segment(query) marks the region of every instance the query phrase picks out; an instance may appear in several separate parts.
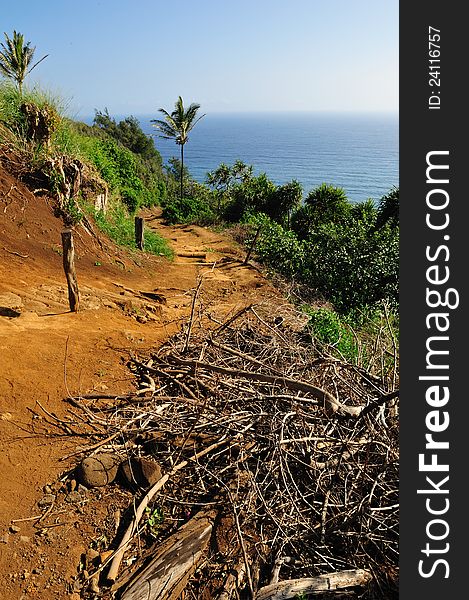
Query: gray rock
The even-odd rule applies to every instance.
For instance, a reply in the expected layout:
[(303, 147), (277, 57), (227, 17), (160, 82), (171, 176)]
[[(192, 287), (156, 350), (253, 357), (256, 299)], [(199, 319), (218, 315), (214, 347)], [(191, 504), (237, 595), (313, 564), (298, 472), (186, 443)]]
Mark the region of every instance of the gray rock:
[(38, 506), (41, 508), (46, 507), (51, 505), (55, 502), (56, 498), (57, 497), (53, 494), (47, 494), (41, 498), (38, 502)]
[(120, 461), (114, 454), (108, 453), (102, 453), (85, 458), (79, 466), (77, 472), (78, 480), (85, 486), (89, 488), (98, 487), (102, 487), (110, 483), (115, 479)]
[(65, 499), (67, 503), (73, 503), (75, 504), (81, 502), (83, 499), (82, 495), (77, 491), (73, 491), (68, 494)]

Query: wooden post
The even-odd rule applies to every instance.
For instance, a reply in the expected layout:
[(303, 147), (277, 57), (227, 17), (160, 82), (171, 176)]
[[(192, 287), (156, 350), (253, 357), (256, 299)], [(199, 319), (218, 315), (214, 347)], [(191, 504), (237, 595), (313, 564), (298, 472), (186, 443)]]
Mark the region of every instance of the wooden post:
[(144, 247), (144, 222), (143, 218), (139, 217), (135, 217), (135, 240), (137, 248), (143, 251)]
[(68, 285), (69, 306), (72, 312), (78, 312), (79, 304), (79, 292), (74, 261), (74, 249), (72, 231), (70, 230), (64, 230), (61, 235), (62, 239), (63, 259), (63, 265)]

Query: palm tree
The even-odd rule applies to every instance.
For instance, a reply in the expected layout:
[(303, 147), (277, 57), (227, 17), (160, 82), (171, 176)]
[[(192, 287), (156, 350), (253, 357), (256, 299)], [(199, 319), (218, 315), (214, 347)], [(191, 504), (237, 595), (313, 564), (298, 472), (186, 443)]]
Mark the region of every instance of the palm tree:
[(30, 47), (30, 42), (24, 45), (24, 36), (14, 30), (12, 40), (5, 32), (5, 43), (1, 43), (0, 58), (0, 72), (5, 76), (13, 80), (17, 83), (20, 96), (22, 95), (23, 82), (26, 76), (41, 62), (49, 55), (46, 55), (39, 60), (34, 65), (30, 66), (35, 52), (35, 47)]
[(177, 145), (181, 146), (180, 194), (181, 201), (183, 197), (184, 152), (184, 146), (188, 140), (188, 134), (194, 127), (205, 115), (197, 117), (197, 113), (200, 107), (199, 104), (193, 103), (186, 109), (184, 109), (183, 100), (180, 95), (176, 102), (174, 111), (170, 114), (165, 109), (161, 108), (159, 110), (164, 116), (164, 120), (150, 120), (154, 127), (161, 131), (160, 137), (164, 139), (174, 139)]

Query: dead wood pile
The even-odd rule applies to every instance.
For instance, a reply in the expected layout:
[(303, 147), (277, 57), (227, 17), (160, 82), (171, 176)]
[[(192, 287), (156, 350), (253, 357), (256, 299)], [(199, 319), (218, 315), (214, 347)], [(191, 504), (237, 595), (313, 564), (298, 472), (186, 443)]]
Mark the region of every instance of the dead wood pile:
[[(151, 356), (134, 358), (130, 363), (139, 381), (139, 390), (133, 395), (116, 398), (83, 397), (72, 399), (92, 419), (98, 419), (103, 440), (94, 445), (95, 449), (113, 441), (130, 457), (148, 455), (157, 459), (165, 476), (149, 490), (142, 491), (129, 510), (126, 533), (116, 540), (114, 554), (103, 568), (124, 598), (139, 598), (138, 585), (144, 576), (159, 581), (158, 597), (171, 598), (167, 567), (161, 557), (161, 546), (170, 547), (191, 520), (210, 517), (210, 528), (205, 527), (204, 548), (181, 575), (177, 595), (184, 586), (196, 598), (271, 597), (270, 588), (283, 598), (314, 592), (313, 588), (281, 584), (287, 580), (311, 581), (316, 577), (344, 573), (350, 587), (373, 581), (359, 597), (390, 598), (396, 593), (398, 552), (398, 456), (397, 365), (384, 349), (377, 373), (316, 353), (306, 334), (275, 325), (274, 315), (262, 316), (251, 307), (214, 329), (193, 331), (190, 325)], [(158, 565), (152, 571), (151, 562), (139, 559), (130, 574), (122, 575), (121, 557), (139, 553), (150, 538), (154, 542)], [(188, 539), (197, 545), (197, 536), (187, 532)], [(357, 597), (350, 589), (344, 597)], [(295, 589), (290, 596), (281, 589)]]

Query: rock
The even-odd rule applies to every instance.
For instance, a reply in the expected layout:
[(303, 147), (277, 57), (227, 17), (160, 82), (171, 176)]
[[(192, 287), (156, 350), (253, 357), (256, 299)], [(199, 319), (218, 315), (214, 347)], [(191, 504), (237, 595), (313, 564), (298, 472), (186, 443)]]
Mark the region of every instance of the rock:
[(80, 482), (87, 487), (102, 487), (114, 481), (116, 476), (120, 460), (114, 454), (108, 453), (103, 453), (85, 458), (79, 466), (77, 472), (77, 476)]
[(162, 474), (160, 465), (156, 462), (147, 458), (136, 458), (124, 461), (121, 465), (121, 470), (126, 483), (132, 488), (138, 487), (145, 488), (152, 486), (161, 478)]
[(21, 543), (29, 543), (31, 539), (29, 536), (20, 536), (20, 538), (19, 539)]
[(57, 497), (53, 494), (47, 494), (44, 496), (37, 503), (40, 508), (43, 508), (51, 505), (55, 502), (56, 498)]
[(81, 502), (83, 499), (82, 495), (77, 491), (73, 491), (68, 494), (65, 499), (67, 503), (76, 503), (74, 504)]
[(20, 527), (19, 527), (16, 525), (12, 524), (10, 527), (10, 532), (13, 533), (18, 533), (20, 531)]
[(10, 292), (6, 292), (1, 294), (0, 295), (0, 307), (4, 308), (13, 309), (19, 309), (23, 307), (23, 302), (20, 296), (17, 295)]
[(10, 537), (8, 533), (3, 534), (5, 535), (0, 536), (0, 543), (2, 543), (7, 544), (9, 541), (9, 537)]

